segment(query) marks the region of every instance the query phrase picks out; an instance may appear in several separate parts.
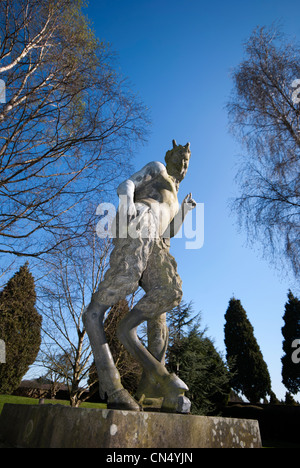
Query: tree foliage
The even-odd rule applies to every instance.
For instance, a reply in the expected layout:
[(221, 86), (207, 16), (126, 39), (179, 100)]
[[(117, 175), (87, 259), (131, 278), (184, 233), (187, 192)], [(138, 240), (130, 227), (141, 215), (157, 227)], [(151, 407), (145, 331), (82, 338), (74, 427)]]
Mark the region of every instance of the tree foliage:
[(270, 28), (257, 28), (253, 33), (245, 45), (245, 58), (233, 73), (234, 86), (228, 106), (228, 110), (231, 128), (236, 137), (244, 144), (247, 153), (241, 157), (237, 178), (240, 194), (233, 203), (233, 209), (237, 213), (240, 225), (246, 228), (250, 242), (259, 239), (265, 252), (274, 262), (285, 258), (297, 277), (300, 272), (300, 249), (299, 236), (300, 214), (300, 64), (300, 49), (298, 44), (291, 43), (274, 27)]
[(59, 246), (64, 240), (81, 235), (88, 221), (86, 215), (90, 210), (90, 200), (108, 191), (115, 180), (126, 171), (134, 143), (143, 139), (147, 122), (145, 108), (129, 89), (125, 81), (116, 71), (114, 54), (107, 44), (97, 40), (86, 17), (82, 13), (83, 0), (2, 0), (0, 4), (0, 77), (6, 84), (6, 103), (0, 105), (0, 233), (1, 239), (0, 252), (22, 255), (37, 256)]
[(4, 340), (6, 347), (6, 363), (0, 365), (0, 393), (11, 393), (17, 388), (30, 365), (35, 361), (40, 347), (41, 339), (41, 317), (38, 313), (35, 307), (36, 297), (34, 279), (30, 272), (27, 263), (19, 269), (19, 270), (8, 282), (0, 294), (0, 339)]
[(281, 360), (282, 362), (282, 382), (290, 393), (295, 394), (300, 390), (300, 364), (298, 360), (293, 359), (293, 353), (295, 353), (295, 349), (293, 346), (294, 341), (298, 339), (300, 345), (300, 302), (298, 298), (293, 295), (291, 291), (288, 292), (288, 300), (285, 306), (285, 312), (283, 317), (284, 325), (282, 328), (282, 334), (284, 338), (283, 343), (283, 347), (284, 355)]
[(254, 335), (254, 330), (240, 301), (232, 297), (229, 303), (225, 316), (225, 327), (224, 327), (226, 351), (226, 356), (229, 367), (233, 373), (231, 383), (234, 390), (242, 392), (251, 403), (257, 403), (262, 398), (271, 393), (271, 381), (267, 366), (264, 360), (260, 349)]

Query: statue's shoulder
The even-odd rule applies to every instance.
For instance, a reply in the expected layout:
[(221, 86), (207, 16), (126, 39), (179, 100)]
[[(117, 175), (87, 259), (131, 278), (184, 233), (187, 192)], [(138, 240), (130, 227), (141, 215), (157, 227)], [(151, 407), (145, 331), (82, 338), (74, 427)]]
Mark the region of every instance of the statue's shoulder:
[(130, 178), (136, 185), (138, 185), (152, 179), (158, 175), (164, 172), (166, 172), (166, 168), (161, 162), (155, 161), (147, 164), (139, 171), (132, 175)]
[(150, 173), (151, 172), (158, 173), (166, 171), (166, 169), (165, 165), (158, 161), (153, 161), (149, 163), (143, 168)]

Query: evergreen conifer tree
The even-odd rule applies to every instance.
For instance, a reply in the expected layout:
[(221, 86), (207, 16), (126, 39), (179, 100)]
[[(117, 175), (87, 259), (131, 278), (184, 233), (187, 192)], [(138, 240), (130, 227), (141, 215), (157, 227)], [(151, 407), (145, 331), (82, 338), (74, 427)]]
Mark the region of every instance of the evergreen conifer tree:
[(35, 307), (36, 297), (34, 279), (28, 268), (27, 262), (8, 282), (0, 294), (0, 338), (6, 343), (6, 363), (0, 365), (0, 393), (11, 394), (19, 385), (22, 378), (27, 372), (29, 367), (36, 359), (41, 343), (41, 324), (42, 320)]
[(188, 385), (189, 389), (187, 396), (192, 400), (192, 414), (217, 414), (228, 401), (230, 390), (230, 374), (221, 356), (215, 348), (212, 340), (205, 335), (206, 330), (200, 330), (200, 320), (199, 315), (194, 315), (191, 302), (189, 305), (182, 302), (179, 306), (173, 309), (168, 318), (168, 322), (170, 333), (170, 343), (167, 355), (167, 366), (170, 372), (174, 372)]
[(293, 397), (289, 392), (286, 392), (285, 397), (285, 405), (292, 406), (298, 406), (298, 404)]
[(285, 305), (285, 312), (283, 319), (285, 324), (282, 328), (282, 334), (284, 338), (283, 343), (283, 347), (284, 355), (281, 360), (282, 362), (282, 382), (290, 393), (295, 394), (300, 390), (300, 364), (299, 360), (293, 358), (295, 351), (293, 344), (296, 340), (300, 340), (300, 300), (294, 296), (290, 290), (288, 296), (288, 301)]
[(255, 338), (253, 328), (240, 301), (232, 297), (225, 315), (226, 322), (224, 329), (225, 335), (226, 355), (228, 364), (233, 374), (231, 384), (234, 390), (242, 392), (251, 403), (257, 403), (262, 398), (271, 393), (271, 381), (267, 366), (264, 360), (260, 348)]

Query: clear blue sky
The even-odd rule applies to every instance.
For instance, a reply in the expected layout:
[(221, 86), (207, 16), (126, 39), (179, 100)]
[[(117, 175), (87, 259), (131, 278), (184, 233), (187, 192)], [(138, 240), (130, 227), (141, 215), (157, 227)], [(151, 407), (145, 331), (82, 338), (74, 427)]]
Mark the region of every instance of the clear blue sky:
[(170, 147), (173, 138), (180, 144), (191, 143), (192, 156), (188, 175), (180, 187), (180, 200), (190, 191), (197, 202), (205, 203), (205, 242), (203, 248), (196, 250), (185, 250), (185, 239), (174, 239), (171, 251), (176, 258), (179, 272), (182, 278), (185, 302), (193, 301), (195, 312), (202, 312), (202, 327), (208, 326), (208, 335), (213, 339), (218, 350), (224, 354), (224, 316), (230, 299), (233, 295), (241, 301), (254, 328), (254, 332), (270, 371), (273, 389), (279, 398), (284, 398), (286, 388), (281, 384), (282, 328), (282, 317), (289, 287), (296, 295), (300, 292), (295, 283), (273, 268), (259, 256), (259, 252), (245, 246), (245, 235), (237, 232), (234, 218), (229, 215), (228, 202), (235, 192), (234, 177), (236, 170), (237, 156), (242, 150), (229, 133), (225, 107), (232, 85), (229, 71), (243, 59), (243, 44), (256, 26), (270, 25), (273, 21), (280, 21), (284, 32), (300, 39), (300, 2), (296, 0), (208, 1), (190, 0), (90, 0), (87, 11), (98, 37), (110, 43), (119, 56), (118, 64), (122, 73), (129, 78), (132, 87), (150, 109), (152, 122), (151, 133), (148, 144), (139, 150), (134, 161), (136, 170), (151, 160), (163, 160), (165, 153)]

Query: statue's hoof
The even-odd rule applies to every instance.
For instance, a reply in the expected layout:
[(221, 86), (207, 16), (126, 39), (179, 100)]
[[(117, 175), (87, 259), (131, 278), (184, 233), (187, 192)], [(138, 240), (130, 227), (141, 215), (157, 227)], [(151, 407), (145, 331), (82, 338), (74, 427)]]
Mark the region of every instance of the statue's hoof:
[(182, 395), (178, 397), (177, 404), (176, 412), (178, 413), (185, 414), (189, 414), (191, 410), (191, 401), (185, 396)]
[(108, 401), (107, 408), (110, 409), (114, 409), (132, 411), (140, 411), (140, 406), (130, 395), (125, 389), (120, 389), (115, 392), (109, 396)]

